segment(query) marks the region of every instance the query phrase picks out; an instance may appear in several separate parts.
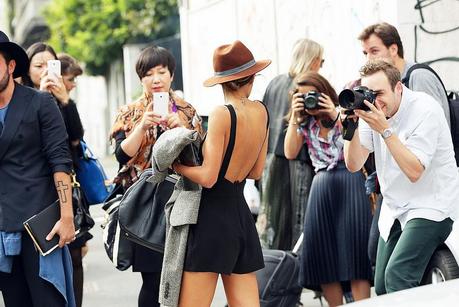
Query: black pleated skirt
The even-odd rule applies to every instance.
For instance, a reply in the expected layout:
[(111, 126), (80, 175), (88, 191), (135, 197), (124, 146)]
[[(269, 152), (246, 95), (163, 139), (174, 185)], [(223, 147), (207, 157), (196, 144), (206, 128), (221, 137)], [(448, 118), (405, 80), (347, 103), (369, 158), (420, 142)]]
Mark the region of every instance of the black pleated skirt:
[(368, 197), (365, 193), (364, 183), (365, 179), (361, 172), (351, 173), (346, 169), (344, 163), (340, 163), (335, 169), (328, 171), (319, 171), (313, 179), (305, 216), (304, 233), (304, 240), (300, 258), (301, 265), (300, 274), (300, 282), (305, 288), (318, 289), (321, 284), (360, 279), (371, 280), (371, 267), (367, 252), (369, 233), (372, 218), (370, 203)]

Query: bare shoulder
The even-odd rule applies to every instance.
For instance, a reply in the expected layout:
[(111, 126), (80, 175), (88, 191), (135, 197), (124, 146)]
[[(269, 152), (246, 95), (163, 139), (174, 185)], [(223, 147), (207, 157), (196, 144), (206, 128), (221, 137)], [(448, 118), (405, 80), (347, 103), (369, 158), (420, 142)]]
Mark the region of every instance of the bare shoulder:
[(254, 100), (253, 102), (252, 100), (252, 105), (259, 117), (265, 118), (268, 116), (268, 112), (266, 107), (262, 102), (258, 100)]
[(214, 108), (209, 115), (209, 120), (208, 118), (209, 126), (214, 126), (224, 127), (230, 124), (230, 117), (229, 112), (226, 106), (221, 105)]
[(259, 111), (264, 111), (265, 109), (265, 107), (262, 101), (258, 100), (250, 100), (250, 105), (255, 109)]
[(222, 119), (229, 116), (228, 115), (229, 113), (227, 107), (223, 105), (219, 105), (212, 110), (209, 115), (209, 119)]

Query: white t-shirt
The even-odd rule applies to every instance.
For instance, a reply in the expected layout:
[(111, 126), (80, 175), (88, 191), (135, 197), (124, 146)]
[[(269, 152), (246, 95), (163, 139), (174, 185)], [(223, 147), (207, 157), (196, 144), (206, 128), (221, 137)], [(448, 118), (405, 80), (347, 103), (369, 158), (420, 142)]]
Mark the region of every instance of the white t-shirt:
[(378, 225), (381, 236), (386, 242), (395, 219), (399, 220), (403, 228), (408, 221), (414, 218), (423, 218), (435, 221), (441, 221), (449, 217), (455, 219), (458, 213), (459, 197), (459, 174), (457, 170), (450, 131), (443, 112), (438, 103), (430, 96), (424, 93), (411, 91), (403, 85), (402, 98), (399, 109), (395, 115), (388, 120), (389, 124), (402, 143), (415, 155), (425, 168), (423, 173), (416, 183), (412, 183), (399, 167), (379, 133), (371, 129), (363, 120), (359, 120), (359, 133), (361, 144), (371, 152), (375, 152), (375, 162), (383, 198), (383, 202)]

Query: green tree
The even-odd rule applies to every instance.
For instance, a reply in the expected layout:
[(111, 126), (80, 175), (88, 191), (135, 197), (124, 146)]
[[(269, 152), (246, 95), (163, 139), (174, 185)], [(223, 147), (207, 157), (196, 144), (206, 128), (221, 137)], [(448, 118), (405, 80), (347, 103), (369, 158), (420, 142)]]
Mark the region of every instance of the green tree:
[(127, 43), (133, 43), (149, 41), (179, 33), (178, 9), (177, 0), (52, 0), (43, 11), (51, 32), (51, 37), (49, 43), (59, 51), (64, 51), (74, 56), (79, 60), (85, 62), (87, 71), (93, 74), (105, 74), (111, 62), (122, 56), (122, 46)]

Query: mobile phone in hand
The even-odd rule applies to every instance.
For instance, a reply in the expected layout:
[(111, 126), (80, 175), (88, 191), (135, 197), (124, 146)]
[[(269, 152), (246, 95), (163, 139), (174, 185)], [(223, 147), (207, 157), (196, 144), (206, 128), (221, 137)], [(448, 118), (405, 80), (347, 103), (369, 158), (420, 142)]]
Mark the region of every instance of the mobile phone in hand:
[(162, 117), (165, 117), (169, 112), (169, 93), (167, 92), (155, 92), (157, 93), (153, 93), (153, 111), (158, 114)]
[(48, 76), (56, 77), (60, 77), (61, 75), (61, 64), (60, 60), (48, 60), (47, 63)]

